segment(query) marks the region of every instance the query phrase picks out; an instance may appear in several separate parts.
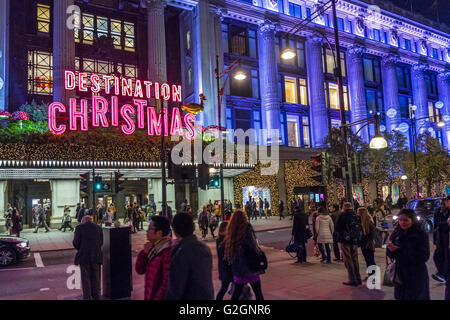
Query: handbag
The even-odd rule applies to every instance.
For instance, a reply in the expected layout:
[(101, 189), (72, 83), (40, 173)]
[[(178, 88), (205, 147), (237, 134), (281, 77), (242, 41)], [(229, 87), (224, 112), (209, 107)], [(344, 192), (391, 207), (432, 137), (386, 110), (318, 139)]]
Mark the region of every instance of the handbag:
[(297, 252), (298, 252), (300, 248), (299, 248), (298, 244), (295, 243), (294, 238), (295, 237), (292, 237), (285, 249), (285, 250), (292, 258), (296, 258), (297, 256)]
[(307, 240), (311, 238), (312, 238), (313, 235), (312, 232), (308, 226), (306, 229), (305, 240)]
[(398, 266), (395, 260), (391, 259), (386, 256), (386, 268), (383, 281), (383, 285), (386, 286), (393, 286), (395, 287), (400, 286), (403, 284), (400, 278), (400, 276), (398, 270)]
[(268, 266), (268, 263), (267, 258), (263, 250), (256, 244), (255, 248), (250, 248), (250, 246), (247, 246), (247, 255), (246, 253), (248, 264), (249, 269), (251, 272), (260, 273), (260, 272), (264, 273)]

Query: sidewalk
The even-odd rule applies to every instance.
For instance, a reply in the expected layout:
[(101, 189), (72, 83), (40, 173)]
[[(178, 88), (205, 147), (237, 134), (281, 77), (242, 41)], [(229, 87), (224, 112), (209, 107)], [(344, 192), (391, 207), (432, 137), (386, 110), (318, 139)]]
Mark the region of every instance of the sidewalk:
[[(47, 233), (41, 228), (37, 234), (33, 233), (33, 229), (26, 229), (21, 233), (21, 237), (28, 239), (30, 243), (32, 252), (42, 252), (51, 251), (68, 250), (73, 249), (72, 240), (73, 242), (73, 232), (68, 230), (64, 232), (54, 229)], [(278, 217), (271, 217), (267, 219), (250, 220), (256, 232), (282, 229), (292, 227), (292, 222), (289, 217), (288, 217), (280, 221)], [(146, 234), (143, 230), (135, 234), (132, 235), (132, 245), (133, 251), (138, 250), (135, 248), (141, 248), (146, 241)], [(196, 224), (196, 232), (197, 236), (201, 236), (197, 226)], [(144, 221), (144, 230), (147, 230), (148, 223)]]

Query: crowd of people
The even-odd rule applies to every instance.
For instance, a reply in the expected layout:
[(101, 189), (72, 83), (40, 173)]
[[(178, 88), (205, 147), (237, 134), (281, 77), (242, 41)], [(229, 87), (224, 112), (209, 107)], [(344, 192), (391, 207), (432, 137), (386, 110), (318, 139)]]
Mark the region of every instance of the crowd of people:
[(6, 228), (7, 235), (15, 235), (20, 238), (20, 233), (23, 229), (23, 217), (22, 215), (17, 208), (18, 207), (12, 207), (10, 203), (7, 204), (7, 209), (4, 214), (5, 222), (5, 230)]

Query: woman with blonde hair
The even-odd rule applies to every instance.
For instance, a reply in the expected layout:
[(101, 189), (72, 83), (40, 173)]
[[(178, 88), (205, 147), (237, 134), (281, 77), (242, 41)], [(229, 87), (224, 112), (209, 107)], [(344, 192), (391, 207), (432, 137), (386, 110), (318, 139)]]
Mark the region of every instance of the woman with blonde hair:
[(246, 214), (240, 210), (236, 210), (231, 217), (224, 240), (224, 246), (225, 250), (224, 255), (224, 259), (231, 264), (231, 267), (233, 275), (233, 281), (235, 288), (231, 300), (239, 300), (244, 286), (248, 283), (250, 284), (257, 300), (264, 300), (261, 288), (260, 274), (264, 273), (263, 269), (255, 270), (251, 264), (250, 257), (254, 256), (260, 250), (257, 244), (255, 234)]
[[(368, 211), (365, 207), (361, 207), (357, 209), (357, 213), (361, 218), (362, 234), (361, 245), (360, 243), (362, 253), (365, 259), (367, 268), (372, 265), (376, 265), (374, 257), (375, 249), (375, 245), (376, 229), (373, 220)], [(367, 276), (366, 278), (364, 281), (367, 281)]]

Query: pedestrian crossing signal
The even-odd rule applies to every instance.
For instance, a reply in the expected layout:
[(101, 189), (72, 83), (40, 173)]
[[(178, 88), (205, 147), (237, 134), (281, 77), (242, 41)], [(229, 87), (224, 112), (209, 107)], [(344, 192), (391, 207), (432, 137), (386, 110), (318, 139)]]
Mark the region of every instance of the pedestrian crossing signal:
[(88, 172), (85, 173), (80, 175), (81, 179), (80, 184), (80, 191), (85, 193), (88, 194), (90, 193), (90, 173)]
[(122, 178), (124, 175), (122, 172), (121, 174), (119, 170), (118, 172), (115, 172), (115, 177), (114, 184), (115, 188), (114, 189), (115, 193), (119, 193), (120, 191), (124, 190), (124, 187), (121, 185), (127, 181), (127, 179), (126, 178), (122, 179)]

